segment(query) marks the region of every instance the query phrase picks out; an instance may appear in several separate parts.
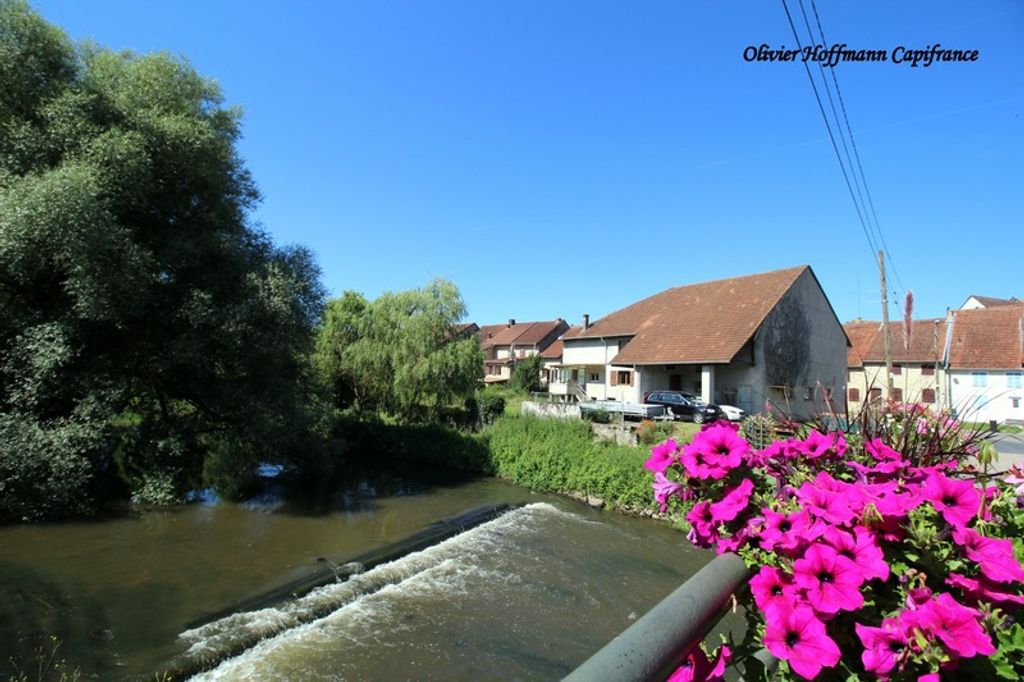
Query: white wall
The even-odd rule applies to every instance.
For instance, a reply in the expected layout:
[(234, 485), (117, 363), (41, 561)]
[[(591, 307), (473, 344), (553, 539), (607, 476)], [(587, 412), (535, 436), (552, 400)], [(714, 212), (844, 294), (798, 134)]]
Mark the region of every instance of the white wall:
[[(969, 421), (991, 421), (1024, 420), (1024, 388), (1011, 388), (1006, 370), (948, 370), (948, 381), (952, 405), (960, 418)], [(982, 387), (974, 386), (974, 372), (983, 373), (986, 385)], [(1013, 407), (1015, 398), (1018, 407)]]

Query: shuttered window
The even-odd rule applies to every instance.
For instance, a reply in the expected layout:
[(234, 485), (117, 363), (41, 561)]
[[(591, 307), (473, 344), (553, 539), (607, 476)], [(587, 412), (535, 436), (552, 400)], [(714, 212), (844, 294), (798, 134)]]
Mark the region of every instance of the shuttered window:
[(927, 404), (931, 404), (935, 402), (935, 393), (934, 389), (927, 388), (922, 390), (921, 398), (922, 402)]
[(860, 402), (860, 393), (858, 388), (849, 388), (849, 402)]

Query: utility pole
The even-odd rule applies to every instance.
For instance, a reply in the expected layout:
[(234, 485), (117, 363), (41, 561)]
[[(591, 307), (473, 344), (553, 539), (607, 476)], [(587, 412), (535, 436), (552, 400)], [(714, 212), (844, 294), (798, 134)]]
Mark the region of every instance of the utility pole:
[(891, 338), (889, 320), (887, 290), (885, 271), (885, 255), (883, 250), (878, 250), (878, 256), (879, 272), (880, 272), (882, 316), (884, 349), (885, 368), (887, 393), (887, 399), (892, 399), (893, 393), (892, 368), (892, 359)]

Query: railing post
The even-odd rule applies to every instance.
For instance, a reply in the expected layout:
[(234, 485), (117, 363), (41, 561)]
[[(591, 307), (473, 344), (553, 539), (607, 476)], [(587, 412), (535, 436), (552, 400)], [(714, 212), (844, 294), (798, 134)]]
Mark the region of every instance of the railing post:
[(733, 554), (725, 554), (717, 557), (566, 677), (564, 682), (636, 682), (663, 681), (684, 661), (690, 650), (702, 640), (718, 620), (733, 595), (749, 576), (750, 572), (739, 557)]

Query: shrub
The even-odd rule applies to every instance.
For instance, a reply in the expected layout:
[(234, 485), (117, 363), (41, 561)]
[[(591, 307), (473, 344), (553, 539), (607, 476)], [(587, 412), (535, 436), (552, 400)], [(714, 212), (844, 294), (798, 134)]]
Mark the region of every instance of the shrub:
[(484, 425), (490, 425), (504, 413), (506, 404), (505, 398), (500, 394), (495, 392), (483, 391), (478, 396), (476, 400), (479, 412), (481, 423)]
[(741, 422), (740, 433), (755, 449), (762, 449), (768, 446), (775, 438), (776, 421), (771, 414), (766, 412), (762, 414), (752, 414), (745, 417)]
[(583, 411), (584, 418), (599, 424), (609, 424), (612, 420), (611, 413), (604, 408), (600, 408), (595, 410), (587, 410)]

